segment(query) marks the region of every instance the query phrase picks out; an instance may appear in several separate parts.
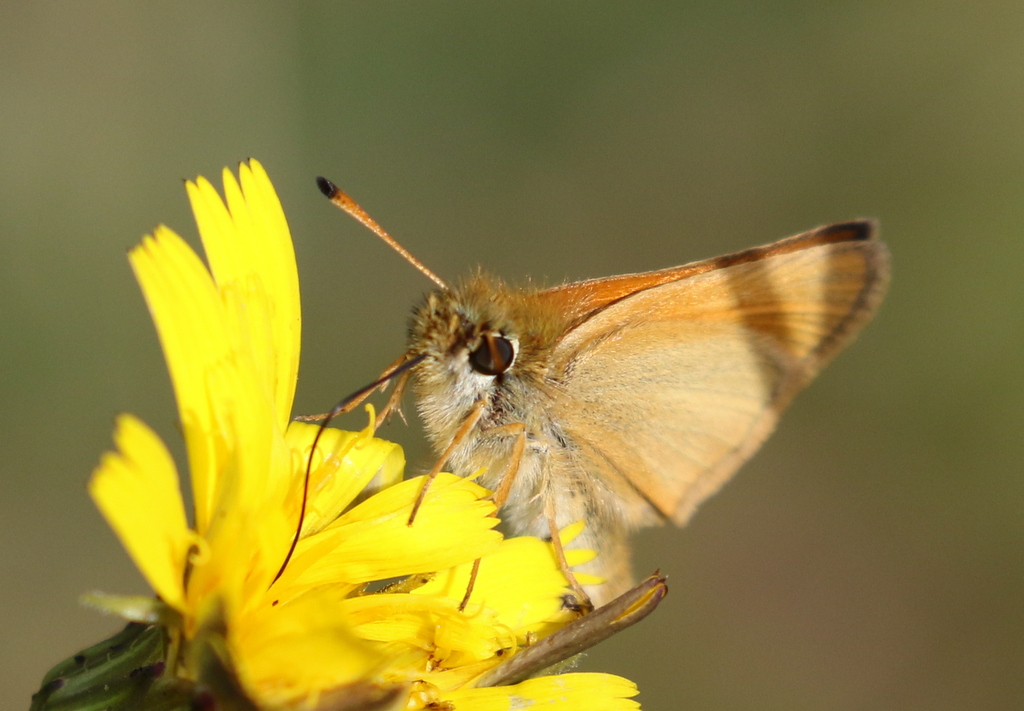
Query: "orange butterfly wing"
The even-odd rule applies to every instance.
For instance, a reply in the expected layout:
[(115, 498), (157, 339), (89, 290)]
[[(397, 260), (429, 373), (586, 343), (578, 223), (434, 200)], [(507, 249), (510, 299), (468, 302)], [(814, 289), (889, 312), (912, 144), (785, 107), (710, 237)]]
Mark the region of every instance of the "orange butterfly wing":
[(578, 323), (557, 344), (553, 371), (566, 401), (564, 425), (568, 436), (581, 448), (594, 475), (627, 479), (656, 509), (679, 524), (685, 523), (699, 504), (718, 489), (770, 434), (780, 413), (793, 395), (868, 322), (884, 295), (888, 279), (888, 250), (877, 240), (872, 222), (860, 221), (824, 227), (759, 248), (662, 271), (580, 282), (548, 290), (540, 296), (562, 306)]

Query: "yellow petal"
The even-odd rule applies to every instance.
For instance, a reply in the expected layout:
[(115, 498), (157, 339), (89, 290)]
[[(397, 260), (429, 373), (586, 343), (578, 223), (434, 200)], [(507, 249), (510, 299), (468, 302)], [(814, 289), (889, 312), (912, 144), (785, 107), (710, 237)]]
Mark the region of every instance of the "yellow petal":
[(329, 689), (361, 680), (383, 661), (381, 653), (354, 634), (350, 625), (336, 603), (327, 596), (313, 593), (289, 604), (261, 610), (257, 617), (238, 619), (233, 627), (229, 620), (229, 637), (234, 658), (239, 664), (241, 674), (250, 688), (256, 689), (262, 702), (276, 702), (297, 696), (309, 697), (312, 690)]
[[(290, 452), (274, 422), (275, 414), (267, 384), (261, 381), (249, 349), (238, 345), (238, 329), (233, 335), (228, 303), (234, 296), (229, 288), (223, 301), (201, 261), (179, 236), (163, 227), (129, 254), (162, 342), (177, 397), (192, 476), (196, 530), (210, 542), (207, 558), (192, 571), (189, 596), (193, 600), (222, 584), (233, 590), (240, 584), (250, 589), (268, 586), (285, 553), (289, 543), (287, 528), (297, 524), (297, 515), (285, 520), (300, 504), (291, 493), (295, 485)], [(265, 565), (250, 568), (252, 550), (264, 557)]]
[(290, 234), (280, 202), (263, 167), (255, 160), (239, 168), (241, 185), (227, 168), (223, 173), (225, 200), (221, 199), (211, 184), (202, 177), (186, 185), (209, 262), (218, 288), (223, 292), (233, 291), (237, 297), (228, 301), (230, 319), (239, 342), (248, 348), (275, 405), (276, 423), (283, 430), (289, 418), (297, 378), (301, 327), (298, 277)]
[(189, 458), (197, 527), (201, 533), (208, 526), (221, 462), (225, 455), (223, 437), (219, 437), (215, 419), (217, 405), (211, 401), (206, 375), (216, 363), (225, 361), (231, 353), (219, 298), (208, 272), (196, 255), (181, 238), (166, 227), (161, 227), (129, 252), (129, 259), (144, 294), (159, 335), (173, 383)]
[[(532, 537), (519, 537), (503, 540), (499, 548), (481, 560), (467, 611), (471, 612), (481, 606), (497, 615), (498, 619), (521, 638), (529, 631), (542, 636), (573, 620), (573, 614), (563, 608), (562, 596), (567, 592), (568, 582), (558, 566), (551, 544)], [(440, 572), (429, 582), (413, 591), (415, 595), (442, 595), (460, 602), (467, 591), (472, 563)]]
[(273, 305), (271, 314), (274, 337), (274, 351), (277, 363), (275, 400), (282, 429), (289, 419), (298, 375), (301, 325), (298, 272), (290, 233), (282, 207), (268, 175), (261, 164), (253, 158), (247, 167), (243, 164), (239, 170), (242, 190), (253, 219), (257, 239), (249, 251), (260, 259), (255, 268), (265, 283)]
[[(282, 498), (280, 478), (267, 475), (275, 471), (291, 480), (290, 456), (276, 440), (284, 436), (275, 429), (273, 404), (248, 351), (239, 348), (232, 336), (231, 320), (206, 268), (185, 242), (168, 228), (160, 228), (128, 254), (152, 313), (173, 381), (189, 457), (197, 531), (205, 536), (211, 523), (222, 519), (213, 515), (219, 504), (229, 511), (241, 508), (232, 503), (240, 499), (242, 508), (272, 496), (278, 506)], [(284, 464), (271, 467), (269, 451), (275, 451)]]
[(628, 711), (639, 709), (639, 704), (631, 698), (638, 693), (636, 686), (628, 680), (614, 675), (597, 673), (571, 673), (528, 680), (513, 686), (472, 689), (460, 689), (442, 693), (441, 700), (450, 702), (458, 711), (509, 711), (525, 709), (543, 709), (547, 711)]
[(184, 601), (183, 581), (187, 553), (193, 537), (188, 528), (174, 463), (168, 451), (155, 433), (134, 416), (119, 416), (114, 437), (119, 452), (105, 454), (87, 486), (92, 498), (120, 539), (131, 557), (156, 592), (169, 605), (180, 610)]
[[(397, 444), (373, 437), (371, 427), (356, 434), (327, 427), (320, 438), (310, 466), (309, 497), (303, 527), (303, 537), (319, 531), (332, 522), (358, 497), (365, 497), (384, 486), (389, 486), (401, 480), (405, 462), (402, 448)], [(288, 427), (286, 438), (293, 457), (293, 470), (297, 478), (303, 478), (310, 461), (310, 448), (320, 426), (293, 421)]]
[(442, 569), (473, 560), (493, 550), (501, 541), (501, 534), (494, 530), (496, 522), (493, 503), (481, 499), (488, 491), (472, 482), (450, 474), (441, 474), (434, 480), (412, 526), (407, 525), (413, 504), (422, 489), (424, 477), (408, 480), (383, 490), (357, 506), (320, 532), (300, 541), (291, 564), (278, 584), (278, 593), (287, 598), (286, 587), (293, 585), (303, 587), (340, 582), (365, 582)]
[(493, 658), (498, 650), (515, 647), (515, 638), (507, 629), (495, 624), (492, 617), (466, 615), (458, 611), (456, 602), (441, 598), (399, 594), (377, 594), (348, 599), (341, 605), (350, 617), (355, 633), (363, 639), (385, 643), (397, 643), (422, 650), (424, 662), (429, 658), (435, 666), (451, 667)]

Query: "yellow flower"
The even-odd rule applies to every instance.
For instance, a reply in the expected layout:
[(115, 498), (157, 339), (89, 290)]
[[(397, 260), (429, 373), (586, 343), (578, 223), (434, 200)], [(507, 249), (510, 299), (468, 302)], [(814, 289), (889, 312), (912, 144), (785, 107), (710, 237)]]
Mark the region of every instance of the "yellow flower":
[[(173, 382), (188, 459), (194, 510), (190, 527), (174, 462), (158, 436), (137, 418), (122, 415), (115, 431), (116, 452), (105, 454), (88, 487), (93, 498), (162, 602), (146, 606), (108, 600), (107, 606), (133, 619), (165, 625), (171, 638), (166, 674), (221, 694), (238, 693), (240, 708), (313, 708), (334, 698), (364, 698), (364, 708), (511, 709), (535, 704), (551, 709), (585, 708), (614, 711), (637, 708), (633, 683), (605, 674), (568, 674), (527, 680), (512, 686), (472, 688), (484, 674), (575, 619), (562, 603), (567, 586), (549, 544), (533, 538), (502, 539), (488, 491), (470, 481), (442, 473), (432, 484), (412, 527), (407, 520), (423, 479), (401, 480), (404, 458), (399, 446), (373, 437), (373, 422), (359, 434), (327, 429), (312, 452), (317, 426), (289, 421), (299, 365), (300, 317), (298, 279), (289, 232), (278, 198), (263, 168), (253, 160), (235, 176), (224, 171), (224, 201), (205, 178), (186, 184), (210, 268), (170, 229), (160, 226), (129, 255), (156, 325)], [(463, 604), (474, 561), (480, 559), (469, 603)], [(571, 551), (579, 564), (587, 552)]]

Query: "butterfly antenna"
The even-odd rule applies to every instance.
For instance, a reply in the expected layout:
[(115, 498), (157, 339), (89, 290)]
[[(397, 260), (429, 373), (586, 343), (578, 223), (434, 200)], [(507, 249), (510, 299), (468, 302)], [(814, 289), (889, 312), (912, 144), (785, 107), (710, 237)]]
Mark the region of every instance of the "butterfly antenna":
[(321, 192), (335, 205), (344, 211), (373, 232), (397, 252), (406, 260), (443, 290), (449, 291), (448, 285), (438, 276), (415, 257), (386, 232), (380, 225), (347, 194), (326, 178), (317, 176), (317, 185)]

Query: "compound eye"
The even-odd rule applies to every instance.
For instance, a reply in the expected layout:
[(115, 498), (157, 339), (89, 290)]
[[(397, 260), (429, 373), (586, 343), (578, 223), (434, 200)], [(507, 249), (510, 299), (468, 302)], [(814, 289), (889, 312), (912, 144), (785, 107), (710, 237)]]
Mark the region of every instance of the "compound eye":
[(498, 375), (505, 372), (512, 364), (515, 358), (515, 350), (511, 341), (498, 334), (487, 333), (483, 337), (483, 341), (479, 347), (470, 353), (469, 360), (473, 369), (482, 374), (492, 376)]

